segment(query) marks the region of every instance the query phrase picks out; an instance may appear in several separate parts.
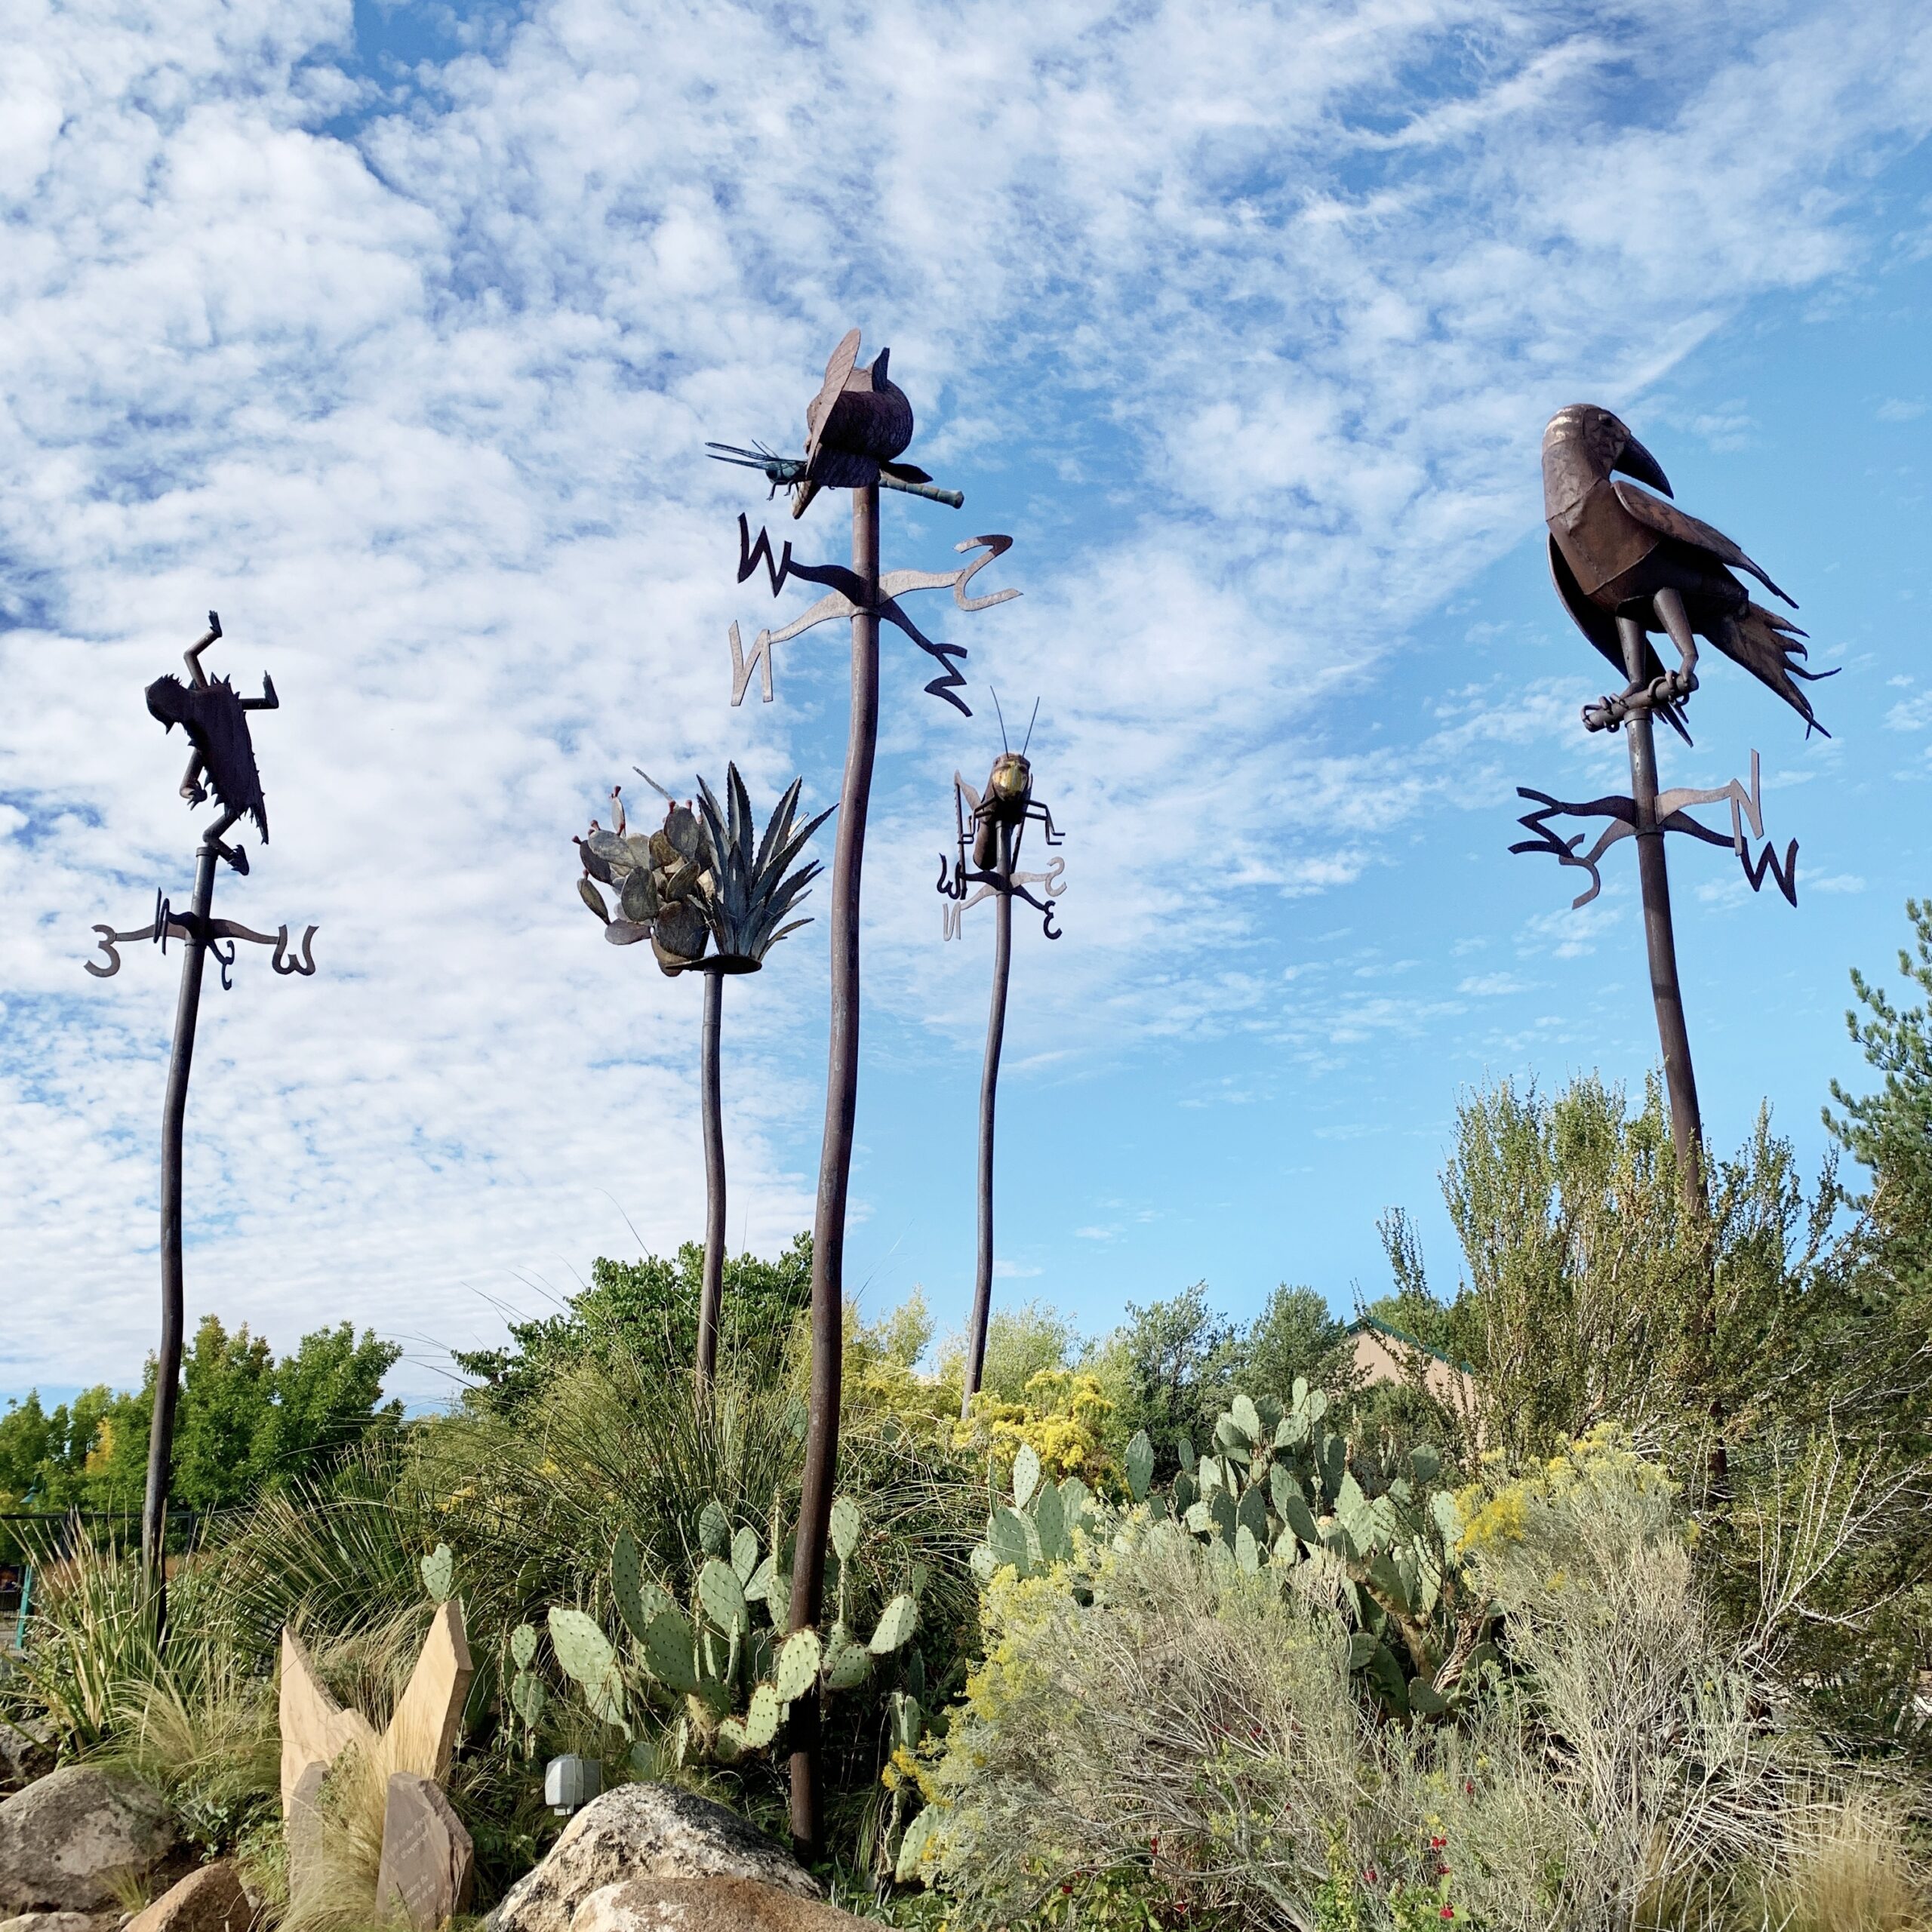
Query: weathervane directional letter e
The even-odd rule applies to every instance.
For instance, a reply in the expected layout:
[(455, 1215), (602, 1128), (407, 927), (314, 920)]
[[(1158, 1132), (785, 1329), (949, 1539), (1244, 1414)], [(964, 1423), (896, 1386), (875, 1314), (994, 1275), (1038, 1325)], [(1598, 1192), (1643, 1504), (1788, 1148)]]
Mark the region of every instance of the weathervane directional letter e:
[(738, 623), (734, 620), (730, 627), (729, 640), (731, 654), (734, 684), (731, 704), (735, 708), (741, 704), (754, 666), (761, 671), (761, 701), (768, 704), (774, 700), (771, 654), (772, 635), (768, 629), (761, 630), (755, 641), (749, 660), (745, 657)]

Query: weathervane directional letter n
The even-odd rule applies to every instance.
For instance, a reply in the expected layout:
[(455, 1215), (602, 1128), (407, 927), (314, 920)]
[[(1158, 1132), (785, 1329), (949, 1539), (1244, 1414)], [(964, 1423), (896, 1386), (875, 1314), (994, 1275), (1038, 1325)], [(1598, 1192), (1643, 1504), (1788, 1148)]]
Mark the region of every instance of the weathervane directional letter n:
[(771, 654), (772, 635), (768, 629), (761, 630), (755, 641), (749, 660), (745, 657), (738, 623), (734, 621), (730, 626), (729, 639), (732, 661), (734, 685), (731, 701), (734, 708), (741, 705), (754, 666), (761, 671), (761, 701), (768, 704), (774, 700)]

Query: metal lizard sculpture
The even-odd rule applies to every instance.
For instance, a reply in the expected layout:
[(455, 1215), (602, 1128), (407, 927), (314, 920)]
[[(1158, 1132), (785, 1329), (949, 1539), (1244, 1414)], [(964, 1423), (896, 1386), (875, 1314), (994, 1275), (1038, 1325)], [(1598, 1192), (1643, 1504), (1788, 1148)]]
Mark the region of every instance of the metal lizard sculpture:
[(184, 655), (192, 681), (185, 685), (176, 674), (165, 674), (146, 688), (147, 709), (170, 733), (177, 723), (182, 724), (194, 749), (179, 792), (192, 806), (205, 801), (211, 789), (226, 812), (208, 834), (236, 870), (246, 875), (248, 868), (245, 852), (220, 844), (221, 834), (244, 814), (254, 817), (265, 844), (269, 841), (266, 807), (246, 713), (279, 708), (270, 676), (264, 672), (263, 697), (255, 700), (238, 697), (228, 677), (211, 680), (199, 661), (206, 648), (223, 635), (217, 613), (210, 611), (207, 632)]
[(269, 833), (247, 713), (279, 708), (272, 683), (265, 674), (260, 699), (240, 698), (227, 678), (211, 681), (201, 664), (204, 652), (223, 634), (217, 614), (209, 611), (207, 630), (184, 655), (191, 682), (171, 674), (156, 679), (145, 692), (149, 712), (168, 730), (183, 725), (194, 750), (178, 792), (192, 808), (207, 801), (211, 788), (222, 811), (198, 839), (192, 900), (187, 912), (177, 912), (158, 890), (153, 921), (143, 928), (123, 933), (103, 924), (94, 927), (106, 964), (82, 961), (91, 976), (106, 979), (120, 971), (119, 945), (152, 938), (165, 950), (171, 937), (183, 940), (181, 982), (163, 1106), (160, 1153), (162, 1317), (142, 1518), (142, 1559), (149, 1580), (157, 1643), (165, 1628), (167, 1583), (165, 1543), (183, 1343), (184, 1300), (182, 1190), (186, 1102), (205, 961), (213, 952), (226, 991), (239, 940), (275, 947), (272, 966), (278, 975), (313, 976), (313, 924), (305, 932), (299, 960), (291, 955), (286, 924), (273, 937), (211, 915), (217, 866), (223, 860), (245, 876), (250, 870), (245, 850), (222, 837), (244, 814), (254, 817), (266, 845)]

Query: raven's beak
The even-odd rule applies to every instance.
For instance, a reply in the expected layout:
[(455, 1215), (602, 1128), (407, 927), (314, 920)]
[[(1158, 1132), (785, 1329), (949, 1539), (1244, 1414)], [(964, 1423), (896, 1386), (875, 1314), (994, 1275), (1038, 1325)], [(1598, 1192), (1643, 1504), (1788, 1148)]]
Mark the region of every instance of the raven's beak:
[(1669, 481), (1658, 461), (1634, 435), (1630, 435), (1612, 466), (1614, 471), (1623, 472), (1654, 488), (1667, 497), (1674, 495)]

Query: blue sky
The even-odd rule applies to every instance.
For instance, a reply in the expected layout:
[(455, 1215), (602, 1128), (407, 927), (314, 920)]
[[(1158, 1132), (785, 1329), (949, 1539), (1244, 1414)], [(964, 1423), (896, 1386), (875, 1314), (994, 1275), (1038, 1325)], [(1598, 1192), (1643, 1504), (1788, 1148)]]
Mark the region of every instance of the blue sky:
[[(954, 769), (977, 782), (996, 746), (989, 685), (1011, 713), (1041, 699), (1037, 784), (1066, 829), (1066, 939), (1019, 932), (1003, 1094), (999, 1293), (1056, 1300), (1095, 1327), (1204, 1277), (1237, 1313), (1281, 1280), (1310, 1281), (1344, 1309), (1383, 1285), (1377, 1214), (1417, 1209), (1439, 1283), (1454, 1284), (1436, 1183), (1460, 1089), (1489, 1075), (1639, 1080), (1655, 1054), (1627, 851), (1613, 856), (1601, 900), (1568, 912), (1577, 875), (1511, 856), (1518, 783), (1576, 795), (1621, 783), (1622, 745), (1586, 738), (1577, 708), (1604, 684), (1549, 591), (1536, 448), (1563, 403), (1620, 408), (1669, 471), (1679, 502), (1719, 524), (1794, 591), (1818, 663), (1842, 665), (1808, 744), (1795, 720), (1733, 666), (1712, 663), (1665, 782), (1715, 785), (1762, 753), (1767, 832), (1801, 843), (1799, 906), (1754, 897), (1720, 851), (1675, 853), (1679, 943), (1708, 1128), (1719, 1148), (1747, 1132), (1761, 1099), (1815, 1161), (1832, 1075), (1859, 1071), (1845, 1038), (1846, 969), (1884, 970), (1930, 886), (1925, 439), (1932, 280), (1932, 26), (1909, 6), (1457, 5), (937, 8), (611, 5), (448, 10), (178, 0), (167, 8), (29, 6), (24, 57), (0, 75), (0, 1391), (128, 1380), (152, 1345), (155, 1132), (173, 961), (131, 948), (120, 976), (80, 971), (97, 918), (134, 925), (158, 886), (186, 890), (192, 822), (140, 689), (221, 609), (238, 684), (273, 674), (284, 707), (256, 733), (275, 829), (246, 881), (224, 878), (220, 910), (270, 927), (319, 921), (312, 981), (278, 980), (259, 956), (208, 995), (190, 1115), (190, 1312), (248, 1320), (281, 1346), (325, 1320), (374, 1325), (408, 1348), (397, 1386), (421, 1400), (443, 1386), (438, 1352), (568, 1291), (597, 1255), (666, 1246), (700, 1225), (694, 989), (599, 942), (574, 889), (571, 833), (636, 762), (669, 781), (735, 758), (763, 803), (801, 772), (809, 802), (835, 796), (845, 721), (842, 643), (829, 628), (777, 649), (777, 702), (731, 705), (727, 632), (783, 620), (811, 593), (736, 586), (735, 515), (763, 506), (743, 475), (706, 463), (705, 438), (794, 442), (824, 356), (848, 326), (888, 344), (920, 420), (912, 455), (968, 498), (958, 513), (894, 500), (888, 565), (938, 568), (985, 530), (1014, 547), (973, 587), (1020, 598), (937, 633), (969, 647), (970, 721), (925, 696), (918, 653), (888, 638), (884, 733), (866, 882), (866, 1034), (848, 1281), (878, 1308), (919, 1284), (955, 1321), (971, 1279), (974, 1107), (991, 932), (943, 946), (932, 885)], [(734, 1241), (770, 1249), (810, 1220), (824, 1069), (822, 924), (728, 995)], [(803, 559), (840, 555), (841, 504), (786, 523)]]

